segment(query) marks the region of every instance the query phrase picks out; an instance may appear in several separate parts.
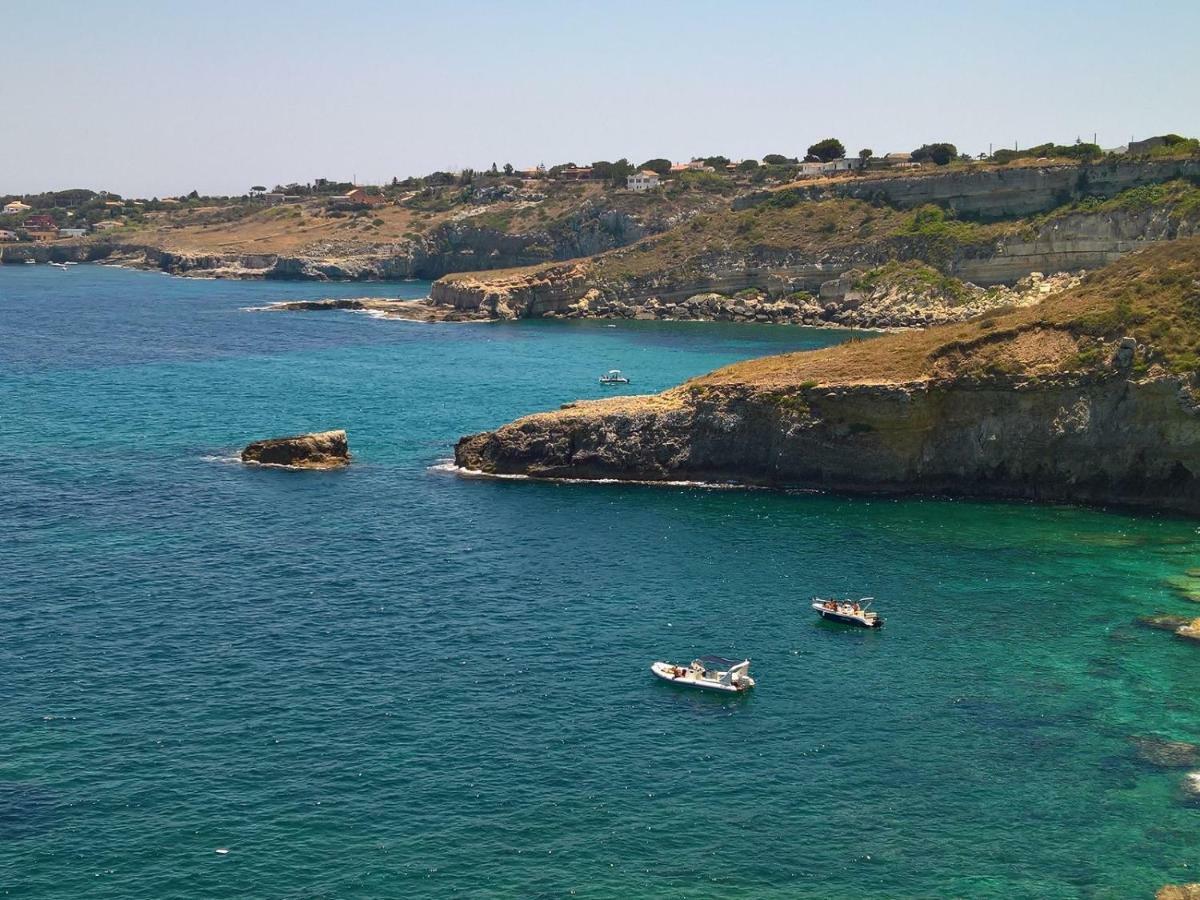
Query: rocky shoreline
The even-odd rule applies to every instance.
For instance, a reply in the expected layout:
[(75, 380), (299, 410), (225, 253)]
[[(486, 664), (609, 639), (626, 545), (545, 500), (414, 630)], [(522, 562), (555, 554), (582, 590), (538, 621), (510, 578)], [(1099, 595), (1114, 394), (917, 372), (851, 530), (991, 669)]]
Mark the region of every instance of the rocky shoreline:
[(967, 282), (956, 284), (953, 296), (930, 286), (915, 286), (881, 282), (865, 283), (867, 273), (854, 269), (829, 282), (815, 296), (804, 292), (774, 298), (764, 291), (747, 289), (731, 297), (717, 293), (701, 293), (676, 301), (651, 297), (640, 302), (609, 298), (594, 291), (564, 311), (546, 312), (543, 318), (738, 322), (890, 330), (925, 327), (968, 320), (996, 310), (1026, 307), (1078, 284), (1086, 273), (1056, 273), (1048, 277), (1035, 271), (1012, 287), (1003, 286), (987, 289)]
[[(1160, 323), (1175, 322), (1179, 303), (1187, 304), (1189, 272), (1200, 272), (1200, 238), (1127, 259), (1074, 289), (1004, 316), (734, 365), (656, 396), (623, 397), (572, 404), (459, 440), (454, 454), (457, 466), (486, 473), (593, 479), (726, 481), (854, 492), (935, 494), (1111, 504), (1200, 514), (1200, 372), (1171, 370), (1169, 353), (1140, 335), (1162, 334)], [(1134, 284), (1143, 307), (1114, 305), (1113, 294), (1129, 296)]]
[[(1010, 234), (981, 237), (978, 242), (945, 247), (940, 238), (897, 234), (880, 240), (849, 239), (832, 246), (777, 248), (758, 246), (736, 253), (721, 245), (701, 247), (685, 261), (667, 255), (646, 272), (642, 257), (655, 254), (654, 240), (599, 257), (508, 272), (452, 274), (433, 283), (432, 302), (509, 318), (577, 315), (582, 310), (603, 315), (644, 312), (655, 318), (659, 309), (708, 293), (731, 297), (759, 294), (786, 303), (801, 293), (819, 297), (822, 308), (835, 304), (835, 310), (755, 310), (771, 317), (814, 324), (814, 318), (837, 321), (839, 312), (858, 308), (864, 298), (857, 279), (890, 266), (918, 265), (957, 283), (955, 293), (972, 295), (980, 313), (988, 291), (1022, 290), (1019, 285), (1035, 273), (1081, 273), (1108, 265), (1139, 249), (1200, 234), (1200, 215), (1177, 216), (1174, 210), (1148, 207), (1128, 210), (1070, 213)], [(855, 324), (883, 324), (860, 312), (846, 317)], [(932, 312), (927, 324), (964, 318)], [(1012, 299), (996, 295), (993, 307), (1003, 307)]]
[[(823, 385), (783, 392), (736, 386), (682, 388), (664, 395), (576, 403), (556, 412), (530, 416), (493, 431), (461, 438), (455, 449), (456, 466), (477, 472), (550, 478), (731, 482), (777, 487), (798, 487), (849, 493), (945, 495), (1076, 502), (1171, 510), (1200, 515), (1200, 488), (1182, 462), (1200, 450), (1200, 389), (1188, 380), (1162, 375), (1145, 379), (931, 379), (914, 382)], [(1149, 448), (1127, 440), (1138, 428), (1175, 437), (1169, 445)]]

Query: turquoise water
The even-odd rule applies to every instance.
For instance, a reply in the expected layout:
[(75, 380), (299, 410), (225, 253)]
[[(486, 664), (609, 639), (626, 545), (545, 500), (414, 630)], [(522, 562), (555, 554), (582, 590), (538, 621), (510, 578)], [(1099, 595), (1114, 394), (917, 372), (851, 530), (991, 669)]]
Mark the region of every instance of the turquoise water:
[[(1061, 507), (693, 489), (471, 481), (430, 469), (462, 434), (599, 391), (595, 375), (616, 365), (650, 391), (739, 358), (835, 342), (841, 334), (789, 328), (683, 323), (542, 323), (424, 326), (347, 313), (262, 314), (240, 310), (277, 299), (425, 293), (426, 284), (332, 286), (193, 281), (107, 268), (0, 268), (0, 891), (15, 897), (457, 897), (1138, 897), (1167, 881), (1197, 880), (1199, 810), (1179, 790), (1184, 769), (1159, 769), (1138, 757), (1132, 736), (1200, 741), (1200, 648), (1133, 623), (1149, 612), (1200, 613), (1164, 581), (1200, 564), (1197, 522)], [(228, 458), (251, 438), (328, 427), (347, 427), (357, 463), (342, 473), (302, 473), (242, 468)], [(694, 696), (653, 680), (646, 667), (657, 657), (683, 661), (703, 653), (752, 657), (760, 688), (745, 698)], [(889, 623), (871, 634), (813, 621), (805, 601), (821, 592), (874, 594)]]

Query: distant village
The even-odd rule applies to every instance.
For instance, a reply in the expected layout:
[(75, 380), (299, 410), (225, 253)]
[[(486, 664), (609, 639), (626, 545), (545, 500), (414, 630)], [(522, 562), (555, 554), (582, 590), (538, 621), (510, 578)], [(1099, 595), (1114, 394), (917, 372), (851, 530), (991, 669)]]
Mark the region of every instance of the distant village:
[(760, 159), (732, 160), (722, 156), (698, 157), (682, 162), (654, 158), (637, 167), (624, 159), (614, 162), (602, 161), (583, 166), (572, 163), (517, 169), (508, 164), (481, 170), (469, 169), (394, 180), (384, 185), (362, 185), (319, 178), (308, 184), (255, 185), (243, 196), (201, 197), (195, 190), (186, 196), (131, 200), (110, 192), (75, 189), (32, 195), (0, 197), (0, 243), (25, 242), (41, 243), (80, 238), (146, 223), (149, 215), (178, 208), (244, 203), (271, 206), (317, 200), (329, 215), (359, 214), (383, 203), (398, 203), (451, 186), (477, 186), (492, 179), (533, 182), (598, 182), (610, 189), (646, 194), (666, 189), (766, 188), (808, 179), (860, 176), (868, 171), (918, 169), (925, 166), (971, 166), (982, 163), (1005, 164), (1022, 159), (1038, 162), (1053, 160), (1095, 161), (1106, 157), (1145, 158), (1159, 155), (1200, 154), (1200, 141), (1167, 133), (1108, 150), (1078, 139), (1072, 145), (1044, 144), (1020, 150), (1007, 148), (975, 156), (961, 154), (951, 142), (928, 144), (909, 152), (890, 152), (877, 157), (869, 148), (849, 157), (840, 141), (831, 137), (810, 146), (804, 158), (769, 154)]

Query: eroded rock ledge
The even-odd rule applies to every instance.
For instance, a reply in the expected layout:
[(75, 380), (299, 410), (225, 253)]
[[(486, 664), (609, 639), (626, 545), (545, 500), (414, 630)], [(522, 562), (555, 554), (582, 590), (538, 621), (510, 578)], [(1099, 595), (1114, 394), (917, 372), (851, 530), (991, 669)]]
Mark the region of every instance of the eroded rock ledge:
[(1200, 485), (1188, 465), (1200, 457), (1200, 417), (1195, 384), (1175, 376), (1143, 378), (925, 379), (913, 382), (799, 386), (782, 390), (735, 385), (689, 386), (660, 396), (596, 401), (522, 419), (497, 430), (464, 438), (456, 446), (456, 464), (468, 470), (547, 477), (733, 481), (848, 491), (934, 493), (1138, 505), (1200, 513)]
[(383, 317), (424, 322), (468, 322), (491, 321), (492, 317), (480, 311), (462, 310), (434, 305), (425, 300), (403, 300), (372, 298), (348, 299), (339, 298), (305, 301), (284, 301), (256, 309), (263, 311), (300, 311), (304, 312), (343, 311), (369, 312)]

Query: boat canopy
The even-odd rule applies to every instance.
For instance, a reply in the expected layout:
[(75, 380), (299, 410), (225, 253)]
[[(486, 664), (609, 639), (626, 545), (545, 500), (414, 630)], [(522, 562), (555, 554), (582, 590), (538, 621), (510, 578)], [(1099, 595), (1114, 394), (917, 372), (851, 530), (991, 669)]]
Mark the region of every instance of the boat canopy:
[(744, 661), (745, 660), (734, 660), (711, 655), (699, 657), (698, 660), (708, 669), (728, 670)]

